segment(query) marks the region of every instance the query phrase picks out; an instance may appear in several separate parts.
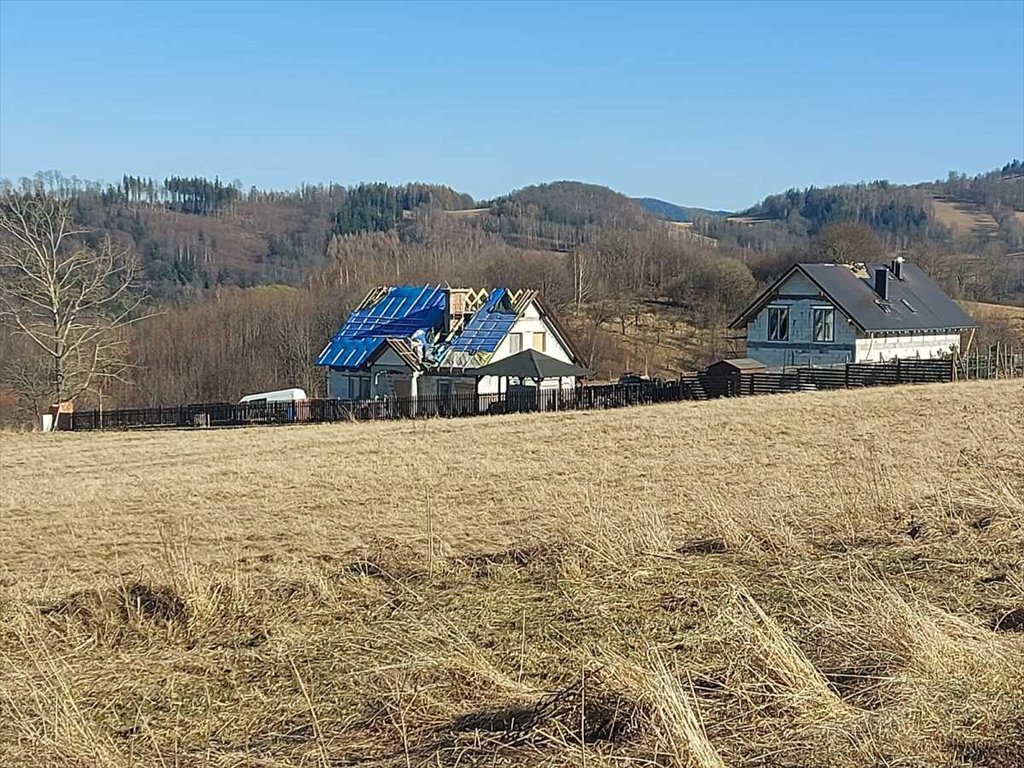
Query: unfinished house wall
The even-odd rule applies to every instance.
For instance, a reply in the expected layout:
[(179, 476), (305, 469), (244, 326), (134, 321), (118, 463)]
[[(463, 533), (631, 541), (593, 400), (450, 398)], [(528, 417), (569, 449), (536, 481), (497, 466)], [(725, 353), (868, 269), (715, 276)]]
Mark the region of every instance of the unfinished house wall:
[(898, 334), (876, 334), (869, 336), (863, 336), (856, 341), (856, 362), (881, 362), (901, 358), (910, 358), (931, 359), (949, 355), (952, 349), (959, 349), (961, 340), (960, 333), (937, 332), (932, 333)]

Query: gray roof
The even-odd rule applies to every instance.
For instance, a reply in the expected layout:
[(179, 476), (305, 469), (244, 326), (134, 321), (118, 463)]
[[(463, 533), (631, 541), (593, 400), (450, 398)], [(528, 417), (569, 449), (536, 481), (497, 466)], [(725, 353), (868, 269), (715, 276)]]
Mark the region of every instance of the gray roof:
[(763, 369), (767, 366), (758, 360), (751, 358), (735, 358), (731, 359), (722, 359), (712, 365), (727, 365), (736, 369), (741, 370)]
[(977, 326), (975, 321), (919, 268), (911, 263), (904, 261), (900, 280), (889, 274), (886, 300), (882, 301), (873, 286), (875, 271), (881, 268), (889, 268), (888, 264), (868, 264), (858, 274), (849, 264), (803, 263), (796, 265), (766, 291), (733, 322), (732, 327), (743, 325), (770, 300), (774, 297), (777, 289), (796, 270), (803, 272), (822, 292), (826, 297), (864, 332), (905, 332), (969, 328)]
[(566, 377), (582, 377), (589, 376), (591, 372), (584, 368), (561, 361), (532, 349), (528, 349), (471, 371), (476, 376), (504, 376), (543, 379)]

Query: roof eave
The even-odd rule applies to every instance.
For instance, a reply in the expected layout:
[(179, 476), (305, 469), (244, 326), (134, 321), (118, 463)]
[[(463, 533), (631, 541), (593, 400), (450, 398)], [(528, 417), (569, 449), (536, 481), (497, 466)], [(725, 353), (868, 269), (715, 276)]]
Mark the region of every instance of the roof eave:
[(877, 327), (862, 329), (864, 333), (870, 334), (883, 333), (916, 334), (943, 332), (959, 332), (979, 328), (977, 322), (967, 325), (963, 325), (936, 327), (909, 327), (903, 326)]

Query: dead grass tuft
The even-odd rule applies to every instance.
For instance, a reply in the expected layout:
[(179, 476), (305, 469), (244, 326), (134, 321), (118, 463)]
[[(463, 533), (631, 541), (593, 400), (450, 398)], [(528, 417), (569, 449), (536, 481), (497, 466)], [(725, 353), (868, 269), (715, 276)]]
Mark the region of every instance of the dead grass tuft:
[(375, 536), (363, 547), (351, 553), (356, 557), (346, 566), (345, 571), (350, 574), (395, 581), (409, 581), (419, 579), (427, 575), (428, 567), (426, 560), (422, 553), (393, 537), (385, 537)]
[(595, 744), (599, 742), (622, 744), (634, 739), (642, 731), (641, 721), (650, 717), (642, 711), (640, 704), (608, 682), (598, 669), (581, 673), (578, 681), (542, 699), (534, 709), (530, 725), (532, 732), (556, 743), (575, 744)]
[(92, 631), (102, 632), (118, 625), (129, 625), (150, 622), (163, 626), (188, 627), (189, 613), (185, 600), (171, 587), (163, 585), (151, 585), (138, 580), (106, 591), (82, 591), (74, 592), (51, 605), (42, 608), (40, 613), (53, 621), (73, 621)]

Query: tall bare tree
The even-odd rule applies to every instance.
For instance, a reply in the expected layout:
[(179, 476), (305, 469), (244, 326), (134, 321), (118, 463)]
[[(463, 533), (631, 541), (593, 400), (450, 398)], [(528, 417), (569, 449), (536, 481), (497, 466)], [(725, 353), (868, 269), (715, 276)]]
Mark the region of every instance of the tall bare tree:
[(44, 195), (8, 195), (0, 200), (0, 317), (11, 325), (15, 333), (25, 336), (46, 360), (46, 387), (56, 402), (72, 399), (108, 380), (124, 381), (130, 367), (126, 357), (126, 327), (146, 317), (140, 310), (146, 297), (137, 289), (141, 268), (136, 255), (108, 239), (91, 248), (82, 238), (88, 231), (74, 227), (68, 202)]
[(840, 263), (854, 261), (869, 263), (880, 260), (885, 255), (885, 247), (871, 227), (861, 222), (843, 221), (827, 225), (812, 244), (812, 254), (819, 259)]

